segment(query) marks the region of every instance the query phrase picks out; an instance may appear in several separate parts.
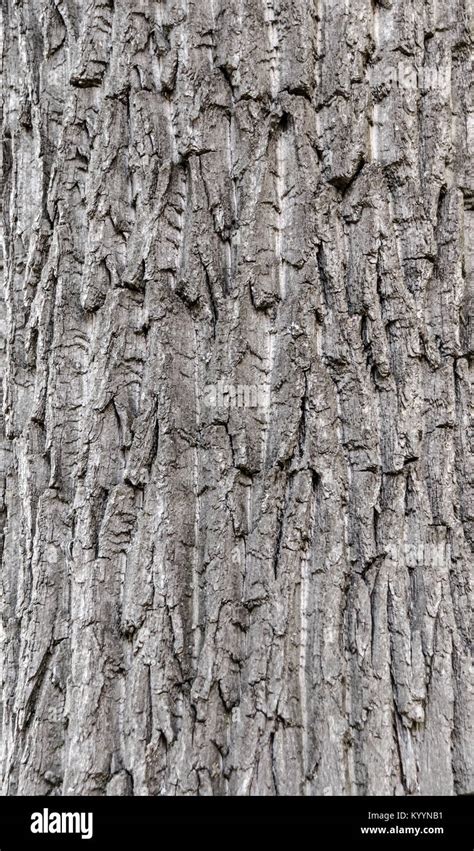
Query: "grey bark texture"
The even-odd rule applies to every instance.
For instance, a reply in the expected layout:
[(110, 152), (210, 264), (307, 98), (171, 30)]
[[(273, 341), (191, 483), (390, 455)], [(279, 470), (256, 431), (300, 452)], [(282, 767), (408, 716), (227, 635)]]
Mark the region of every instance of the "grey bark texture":
[(470, 791), (469, 569), (473, 539), (469, 390), (473, 199), (469, 0), (2, 0), (3, 321), (2, 566), (3, 698), (1, 771), (4, 794), (185, 795), (451, 795)]

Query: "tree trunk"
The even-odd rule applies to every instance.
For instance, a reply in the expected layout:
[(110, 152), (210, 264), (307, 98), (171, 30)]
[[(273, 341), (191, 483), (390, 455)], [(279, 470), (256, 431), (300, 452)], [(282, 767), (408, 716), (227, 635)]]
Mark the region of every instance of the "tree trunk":
[(2, 445), (3, 785), (4, 794), (233, 795), (355, 795), (456, 794), (470, 790), (468, 667), (469, 564), (472, 530), (468, 432), (469, 287), (472, 283), (473, 181), (469, 169), (469, 20), (462, 0), (3, 0), (4, 441)]

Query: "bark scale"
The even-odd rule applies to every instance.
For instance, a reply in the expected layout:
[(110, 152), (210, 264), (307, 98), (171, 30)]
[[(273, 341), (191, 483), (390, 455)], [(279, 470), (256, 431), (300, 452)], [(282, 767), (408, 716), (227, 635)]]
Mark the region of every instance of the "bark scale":
[(1, 769), (4, 794), (353, 795), (453, 794), (470, 791), (468, 630), (472, 508), (468, 432), (473, 196), (468, 7), (463, 0), (135, 0), (2, 0), (3, 333), (2, 556), (3, 708)]

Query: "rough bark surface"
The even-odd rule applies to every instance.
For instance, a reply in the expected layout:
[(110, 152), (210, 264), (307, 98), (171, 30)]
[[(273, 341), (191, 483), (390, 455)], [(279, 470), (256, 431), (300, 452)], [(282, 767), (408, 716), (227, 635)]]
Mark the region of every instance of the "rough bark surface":
[(471, 790), (468, 645), (469, 571), (473, 533), (468, 432), (473, 196), (468, 0), (2, 0), (4, 245), (2, 479), (3, 732), (1, 768), (4, 794), (353, 795), (455, 794)]

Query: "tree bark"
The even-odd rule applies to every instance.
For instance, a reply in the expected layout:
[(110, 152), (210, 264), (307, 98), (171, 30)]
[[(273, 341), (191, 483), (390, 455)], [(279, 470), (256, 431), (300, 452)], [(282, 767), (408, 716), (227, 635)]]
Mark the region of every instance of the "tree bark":
[(473, 198), (468, 5), (462, 0), (7, 0), (3, 0), (2, 166), (4, 243), (2, 510), (3, 699), (2, 776), (4, 794), (185, 795), (453, 795), (471, 790), (468, 645), (469, 571), (473, 534), (468, 431)]

